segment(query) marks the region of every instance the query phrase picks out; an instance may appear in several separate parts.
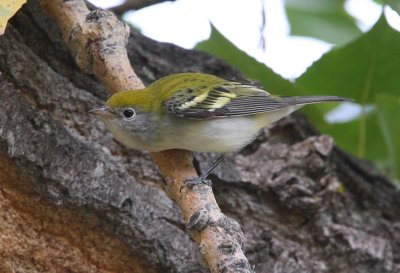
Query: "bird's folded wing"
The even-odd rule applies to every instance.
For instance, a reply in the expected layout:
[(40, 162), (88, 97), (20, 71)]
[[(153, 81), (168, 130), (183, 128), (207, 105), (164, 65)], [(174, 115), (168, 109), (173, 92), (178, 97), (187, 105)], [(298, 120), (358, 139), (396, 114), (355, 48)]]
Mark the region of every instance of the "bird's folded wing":
[(164, 107), (170, 112), (178, 116), (193, 119), (204, 119), (216, 117), (224, 117), (241, 116), (271, 111), (289, 107), (291, 104), (287, 101), (279, 97), (271, 95), (265, 91), (252, 86), (234, 82), (228, 82), (223, 84), (212, 86), (201, 86), (178, 91), (173, 96), (163, 103)]

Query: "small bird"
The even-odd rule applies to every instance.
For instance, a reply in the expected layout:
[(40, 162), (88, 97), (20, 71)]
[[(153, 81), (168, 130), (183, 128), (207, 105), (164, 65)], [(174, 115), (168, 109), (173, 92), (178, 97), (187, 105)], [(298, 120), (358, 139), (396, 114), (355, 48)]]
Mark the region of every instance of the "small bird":
[[(100, 117), (116, 139), (129, 148), (154, 152), (172, 149), (182, 149), (200, 152), (226, 153), (239, 150), (254, 140), (260, 130), (264, 127), (286, 116), (307, 104), (334, 101), (350, 101), (349, 99), (335, 96), (302, 96), (286, 97), (273, 95), (255, 86), (227, 80), (211, 75), (199, 73), (180, 73), (161, 78), (144, 89), (119, 92), (111, 96), (107, 101), (104, 107), (89, 111)], [(209, 174), (223, 158), (223, 155), (199, 177), (203, 182)]]

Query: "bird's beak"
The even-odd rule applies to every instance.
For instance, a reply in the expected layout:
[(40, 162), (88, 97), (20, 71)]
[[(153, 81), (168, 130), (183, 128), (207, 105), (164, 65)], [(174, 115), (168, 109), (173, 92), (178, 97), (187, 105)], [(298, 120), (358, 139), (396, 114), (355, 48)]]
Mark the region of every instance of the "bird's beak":
[(100, 117), (112, 119), (110, 118), (116, 118), (116, 116), (110, 108), (106, 106), (103, 107), (94, 109), (93, 109), (89, 111), (89, 113), (97, 115)]

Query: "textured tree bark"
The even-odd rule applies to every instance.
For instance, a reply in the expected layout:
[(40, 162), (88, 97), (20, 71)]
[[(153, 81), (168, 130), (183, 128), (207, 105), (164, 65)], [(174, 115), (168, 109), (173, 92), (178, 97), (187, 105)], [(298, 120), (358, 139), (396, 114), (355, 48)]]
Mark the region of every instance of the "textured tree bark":
[[(35, 1), (30, 1), (12, 20), (4, 37), (0, 37), (0, 239), (0, 272), (207, 272), (200, 264), (198, 248), (185, 232), (185, 224), (177, 207), (162, 190), (162, 179), (147, 153), (127, 150), (114, 140), (101, 123), (87, 113), (89, 109), (100, 105), (107, 95), (105, 88), (93, 78), (82, 73), (73, 60), (55, 23), (43, 14)], [(245, 235), (245, 252), (256, 272), (400, 272), (400, 197), (395, 188), (369, 164), (353, 158), (335, 147), (331, 138), (319, 135), (301, 115), (295, 115), (262, 132), (254, 143), (222, 163), (212, 176), (213, 186), (218, 203), (225, 213), (239, 222)], [(227, 77), (242, 78), (239, 73), (222, 62), (206, 54), (181, 49), (169, 44), (158, 43), (132, 31), (128, 45), (128, 53), (133, 62), (135, 71), (146, 84), (166, 74), (188, 71), (200, 71)], [(218, 155), (195, 154), (196, 164), (203, 169)]]

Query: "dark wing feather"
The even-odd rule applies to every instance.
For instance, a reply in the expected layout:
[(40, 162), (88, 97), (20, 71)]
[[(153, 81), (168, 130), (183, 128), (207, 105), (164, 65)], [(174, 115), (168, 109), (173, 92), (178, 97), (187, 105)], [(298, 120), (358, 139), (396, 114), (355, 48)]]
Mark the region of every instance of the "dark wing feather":
[(178, 116), (193, 119), (204, 119), (216, 117), (229, 117), (250, 115), (254, 114), (267, 112), (286, 108), (294, 105), (298, 105), (314, 103), (326, 101), (344, 101), (345, 99), (339, 97), (329, 96), (290, 97), (279, 97), (271, 95), (267, 92), (256, 87), (233, 82), (227, 82), (223, 84), (212, 86), (202, 86), (195, 89), (190, 89), (190, 94), (185, 90), (178, 91), (168, 100), (163, 104), (168, 111)]

